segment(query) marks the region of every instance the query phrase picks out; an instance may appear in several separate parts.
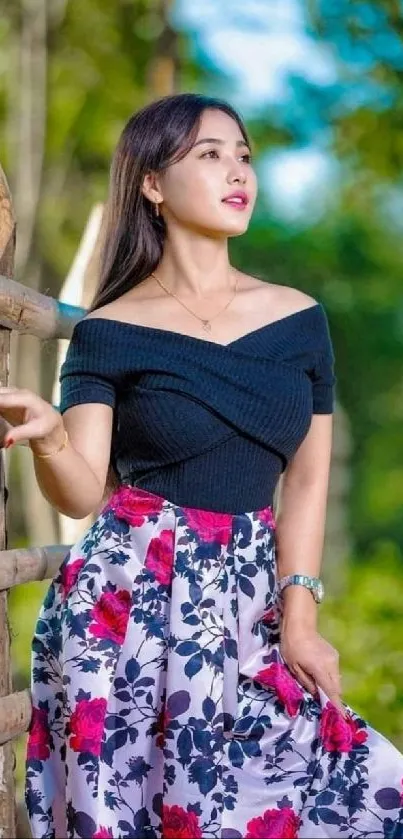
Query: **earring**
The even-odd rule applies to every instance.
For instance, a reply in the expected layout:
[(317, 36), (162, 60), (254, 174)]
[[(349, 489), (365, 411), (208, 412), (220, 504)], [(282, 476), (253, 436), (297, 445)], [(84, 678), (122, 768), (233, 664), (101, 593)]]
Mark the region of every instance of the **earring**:
[(154, 207), (155, 212), (155, 216), (158, 218), (160, 214), (158, 202), (155, 202)]

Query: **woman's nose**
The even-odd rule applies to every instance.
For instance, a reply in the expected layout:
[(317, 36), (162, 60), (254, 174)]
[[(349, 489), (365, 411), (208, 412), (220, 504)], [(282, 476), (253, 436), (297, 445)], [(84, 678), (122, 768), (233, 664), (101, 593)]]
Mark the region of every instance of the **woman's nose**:
[(245, 172), (244, 168), (238, 164), (229, 169), (227, 179), (229, 183), (240, 183), (244, 184), (246, 182), (247, 176), (246, 172)]

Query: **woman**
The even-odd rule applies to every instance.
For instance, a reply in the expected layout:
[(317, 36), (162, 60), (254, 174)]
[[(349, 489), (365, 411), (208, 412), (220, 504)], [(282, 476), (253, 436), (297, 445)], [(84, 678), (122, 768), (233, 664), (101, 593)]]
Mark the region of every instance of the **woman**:
[[(227, 239), (247, 230), (257, 192), (247, 133), (238, 115), (225, 103), (189, 93), (159, 100), (133, 116), (125, 127), (114, 157), (100, 285), (89, 314), (76, 325), (61, 376), (61, 413), (30, 392), (2, 388), (0, 404), (3, 415), (14, 425), (13, 440), (29, 438), (41, 491), (58, 510), (77, 519), (97, 510), (95, 522), (68, 554), (44, 601), (33, 642), (33, 717), (28, 740), (26, 798), (34, 837), (403, 837), (402, 755), (342, 702), (337, 653), (317, 632), (317, 603), (321, 598), (320, 570), (331, 445), (334, 378), (332, 347), (323, 305), (299, 290), (262, 282), (235, 269), (228, 261)], [(273, 494), (282, 471), (281, 509), (276, 522), (272, 510)], [(105, 484), (110, 465), (119, 485), (105, 503)]]

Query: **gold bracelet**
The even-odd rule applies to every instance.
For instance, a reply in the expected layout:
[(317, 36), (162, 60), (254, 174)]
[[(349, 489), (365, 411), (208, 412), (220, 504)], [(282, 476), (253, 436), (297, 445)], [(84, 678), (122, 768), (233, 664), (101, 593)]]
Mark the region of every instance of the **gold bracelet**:
[(45, 459), (53, 456), (60, 452), (67, 446), (69, 439), (67, 431), (65, 429), (65, 437), (60, 447), (51, 452), (44, 454), (34, 453), (34, 457)]

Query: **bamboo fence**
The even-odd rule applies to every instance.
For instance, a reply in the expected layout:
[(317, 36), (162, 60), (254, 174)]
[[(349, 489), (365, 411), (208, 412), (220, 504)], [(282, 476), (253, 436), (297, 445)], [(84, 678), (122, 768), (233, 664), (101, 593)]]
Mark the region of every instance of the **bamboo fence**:
[[(25, 549), (7, 549), (6, 508), (8, 493), (5, 481), (4, 450), (1, 450), (0, 463), (0, 837), (11, 839), (17, 835), (17, 805), (15, 797), (14, 771), (15, 761), (12, 740), (27, 731), (31, 717), (31, 697), (28, 689), (14, 692), (12, 686), (12, 667), (10, 651), (10, 629), (8, 617), (8, 592), (14, 586), (31, 581), (38, 581), (53, 577), (71, 545), (56, 545)], [(7, 386), (9, 378), (10, 342), (11, 331), (33, 335), (40, 339), (70, 338), (76, 322), (81, 319), (85, 311), (81, 308), (67, 305), (27, 287), (13, 280), (15, 249), (15, 225), (10, 194), (5, 176), (0, 167), (0, 386)]]

